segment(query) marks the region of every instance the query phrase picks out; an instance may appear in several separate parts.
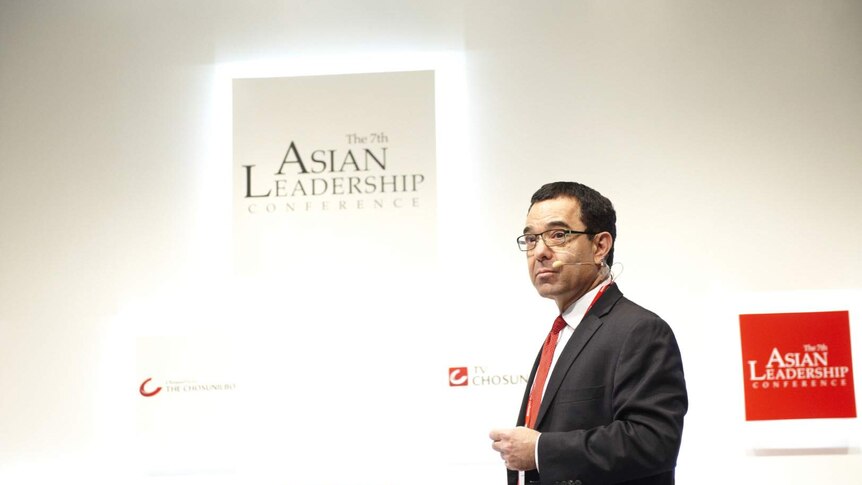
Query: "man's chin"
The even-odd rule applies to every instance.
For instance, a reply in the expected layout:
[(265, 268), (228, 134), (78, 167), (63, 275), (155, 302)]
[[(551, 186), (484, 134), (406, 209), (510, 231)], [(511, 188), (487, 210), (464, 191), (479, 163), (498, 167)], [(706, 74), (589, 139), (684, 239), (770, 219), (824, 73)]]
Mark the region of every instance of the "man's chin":
[(538, 293), (541, 297), (552, 299), (555, 299), (557, 295), (557, 291), (552, 285), (546, 284), (540, 284), (535, 286)]

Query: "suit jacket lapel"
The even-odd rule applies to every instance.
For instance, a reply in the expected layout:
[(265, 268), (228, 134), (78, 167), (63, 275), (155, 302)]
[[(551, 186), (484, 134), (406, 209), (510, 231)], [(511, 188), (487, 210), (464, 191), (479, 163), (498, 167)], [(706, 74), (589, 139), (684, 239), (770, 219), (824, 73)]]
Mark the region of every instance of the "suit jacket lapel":
[(549, 377), (536, 422), (537, 430), (555, 396), (567, 372), (594, 334), (603, 324), (603, 318), (623, 295), (613, 283), (586, 314), (581, 322), (577, 324), (572, 335), (563, 350)]

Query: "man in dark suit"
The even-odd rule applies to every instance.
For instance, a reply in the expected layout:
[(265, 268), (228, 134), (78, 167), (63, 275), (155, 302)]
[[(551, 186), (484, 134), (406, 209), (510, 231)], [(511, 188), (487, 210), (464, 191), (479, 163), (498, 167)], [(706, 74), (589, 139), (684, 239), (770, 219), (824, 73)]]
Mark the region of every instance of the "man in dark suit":
[(574, 182), (558, 182), (545, 185), (533, 195), (523, 234), (518, 239), (519, 247), (526, 252), (530, 277), (540, 296), (555, 300), (560, 314), (531, 372), (516, 428), (491, 431), (492, 448), (500, 453), (508, 469), (508, 484), (603, 485), (607, 484), (672, 485), (688, 402), (680, 353), (672, 330), (660, 317), (625, 298), (610, 276), (616, 232), (616, 214), (610, 201), (595, 190)]

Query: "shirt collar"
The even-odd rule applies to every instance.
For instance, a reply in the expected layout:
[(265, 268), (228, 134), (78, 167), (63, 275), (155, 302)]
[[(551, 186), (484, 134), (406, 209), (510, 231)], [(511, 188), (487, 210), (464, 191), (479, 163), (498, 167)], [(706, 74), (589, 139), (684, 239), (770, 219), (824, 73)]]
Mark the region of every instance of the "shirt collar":
[(576, 301), (565, 310), (562, 314), (563, 319), (566, 321), (567, 325), (573, 328), (582, 320), (599, 291), (605, 286), (611, 283), (611, 278), (608, 277), (599, 284)]

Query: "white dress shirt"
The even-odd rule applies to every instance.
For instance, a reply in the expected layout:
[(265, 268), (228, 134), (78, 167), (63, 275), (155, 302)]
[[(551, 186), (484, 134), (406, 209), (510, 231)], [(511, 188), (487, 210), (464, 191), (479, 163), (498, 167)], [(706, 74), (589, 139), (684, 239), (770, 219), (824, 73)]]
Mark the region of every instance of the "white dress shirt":
[[(549, 379), (560, 356), (567, 343), (573, 334), (576, 326), (580, 323), (593, 302), (600, 290), (612, 282), (611, 278), (607, 278), (594, 288), (585, 294), (573, 304), (563, 311), (562, 316), (567, 325), (560, 331), (547, 378)], [(536, 458), (537, 472), (538, 470), (538, 445), (541, 434), (536, 442), (534, 453)], [(519, 472), (520, 483), (524, 483), (524, 472)], [(548, 389), (546, 384), (542, 394), (544, 399), (544, 392)]]

